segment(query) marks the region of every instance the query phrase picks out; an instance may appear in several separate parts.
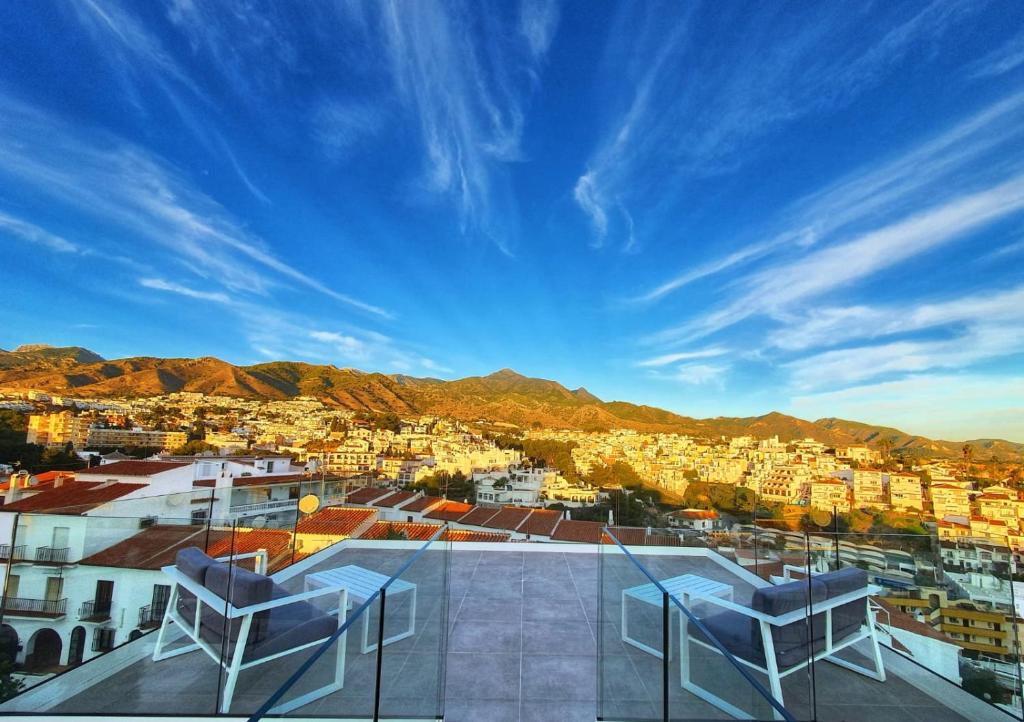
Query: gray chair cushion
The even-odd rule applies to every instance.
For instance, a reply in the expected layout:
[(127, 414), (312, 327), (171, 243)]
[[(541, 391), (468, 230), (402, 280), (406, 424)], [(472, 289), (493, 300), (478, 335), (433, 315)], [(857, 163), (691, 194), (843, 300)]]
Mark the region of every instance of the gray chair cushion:
[[(197, 547), (188, 547), (177, 552), (175, 559), (175, 567), (182, 573), (199, 584), (204, 585), (207, 570), (217, 562)], [(177, 607), (178, 612), (186, 619), (190, 621), (194, 619), (197, 604), (195, 595), (184, 588), (179, 588)]]
[[(232, 606), (239, 608), (270, 601), (274, 586), (273, 582), (269, 578), (238, 567), (232, 567), (224, 563), (217, 563), (207, 569), (205, 587), (222, 599), (229, 600)], [(240, 617), (232, 620), (229, 628), (225, 623), (222, 609), (214, 609), (204, 603), (201, 615), (201, 635), (207, 642), (218, 643), (222, 641), (225, 629), (229, 629), (229, 640), (233, 642), (238, 636), (242, 621)], [(269, 622), (270, 611), (264, 611), (254, 615), (248, 639), (250, 644), (264, 638)]]
[(277, 608), (271, 612), (266, 634), (262, 641), (247, 648), (243, 658), (246, 661), (262, 658), (321, 640), (331, 635), (337, 628), (337, 616), (328, 616), (311, 604), (303, 601)]
[[(832, 610), (832, 624), (833, 644), (850, 635), (856, 633), (867, 620), (866, 611), (866, 599), (860, 599), (840, 606)], [(855, 567), (850, 567), (816, 577), (826, 586), (829, 600), (867, 587), (868, 581), (867, 573), (863, 570)]]
[[(780, 668), (786, 668), (808, 659), (808, 643), (815, 653), (825, 648), (825, 613), (817, 613), (808, 619), (804, 618), (784, 626), (771, 628), (777, 663)], [(814, 604), (824, 602), (827, 597), (827, 587), (815, 577), (809, 581), (805, 579), (781, 585), (766, 587), (755, 590), (751, 604), (753, 610), (774, 616), (779, 616), (798, 609), (806, 609), (808, 605), (808, 593), (810, 589), (810, 603), (812, 612)], [(754, 648), (763, 655), (763, 641), (758, 620), (750, 620), (748, 624), (753, 640)]]
[[(700, 620), (714, 638), (732, 655), (750, 661), (764, 668), (765, 662), (763, 649), (755, 648), (753, 635), (751, 633), (750, 618), (738, 612), (725, 611)], [(689, 627), (689, 632), (692, 637), (705, 643), (712, 644), (711, 640), (692, 623)]]

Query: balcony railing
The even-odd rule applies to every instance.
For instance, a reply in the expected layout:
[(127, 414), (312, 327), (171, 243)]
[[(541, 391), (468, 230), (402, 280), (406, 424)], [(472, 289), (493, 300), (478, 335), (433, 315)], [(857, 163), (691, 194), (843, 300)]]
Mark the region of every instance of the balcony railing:
[(233, 506), (229, 509), (232, 515), (241, 515), (256, 514), (264, 512), (285, 510), (290, 509), (295, 509), (297, 505), (297, 500), (291, 499), (287, 500), (276, 500), (257, 503)]
[(0, 545), (0, 561), (5, 561), (9, 560), (14, 562), (25, 561), (27, 560), (27, 545), (20, 545), (13, 547), (13, 554), (12, 551), (12, 547), (8, 544)]
[(15, 597), (7, 597), (4, 609), (8, 615), (53, 618), (66, 616), (67, 598), (53, 600), (35, 599)]
[(37, 563), (54, 564), (62, 564), (67, 563), (70, 555), (70, 547), (59, 548), (51, 547), (40, 547), (36, 551), (35, 560)]
[(98, 622), (110, 619), (111, 607), (111, 600), (91, 600), (83, 603), (78, 614), (81, 621), (86, 621)]
[(159, 626), (163, 619), (167, 605), (145, 605), (139, 609), (139, 617), (138, 626), (142, 629), (153, 628)]

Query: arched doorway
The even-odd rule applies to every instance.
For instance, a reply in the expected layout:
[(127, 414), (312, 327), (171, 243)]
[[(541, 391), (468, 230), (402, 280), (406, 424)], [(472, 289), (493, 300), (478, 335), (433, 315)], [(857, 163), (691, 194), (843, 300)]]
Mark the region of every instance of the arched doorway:
[(84, 627), (80, 626), (76, 626), (72, 631), (69, 644), (68, 666), (78, 666), (83, 660), (85, 645), (86, 631)]
[(0, 662), (6, 661), (13, 664), (16, 660), (19, 643), (19, 639), (16, 630), (9, 625), (4, 624), (0, 626)]
[(59, 665), (62, 648), (62, 641), (58, 633), (52, 629), (44, 628), (35, 632), (29, 639), (25, 661), (25, 671), (30, 672), (42, 672)]

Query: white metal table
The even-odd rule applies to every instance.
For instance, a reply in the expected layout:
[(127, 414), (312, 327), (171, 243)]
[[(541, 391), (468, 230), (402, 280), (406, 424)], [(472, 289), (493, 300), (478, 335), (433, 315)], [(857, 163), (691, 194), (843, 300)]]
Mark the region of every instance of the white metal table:
[[(305, 576), (305, 590), (327, 586), (340, 586), (348, 590), (349, 608), (356, 602), (363, 603), (382, 587), (389, 580), (388, 576), (354, 565), (349, 565), (342, 567), (313, 573)], [(411, 592), (411, 602), (409, 606), (408, 627), (405, 631), (382, 640), (385, 646), (409, 637), (415, 633), (415, 621), (417, 593), (416, 584), (397, 578), (387, 589), (388, 597), (405, 592)], [(368, 644), (369, 621), (369, 610), (363, 616), (361, 643), (361, 652), (365, 654), (376, 649), (378, 644)]]
[[(661, 581), (662, 587), (672, 595), (680, 599), (683, 605), (689, 606), (691, 599), (712, 596), (723, 598), (733, 601), (733, 590), (732, 586), (693, 574), (686, 574)], [(621, 633), (622, 641), (638, 648), (660, 659), (662, 658), (662, 652), (629, 636), (628, 629), (627, 600), (631, 599), (660, 608), (663, 603), (663, 594), (656, 584), (650, 583), (622, 590), (621, 610)], [(674, 604), (669, 610), (683, 614)], [(671, 624), (671, 613), (669, 618)]]

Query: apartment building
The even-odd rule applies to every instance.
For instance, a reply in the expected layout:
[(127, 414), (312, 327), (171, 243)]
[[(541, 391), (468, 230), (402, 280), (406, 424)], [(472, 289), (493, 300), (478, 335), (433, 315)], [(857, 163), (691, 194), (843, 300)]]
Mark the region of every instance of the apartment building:
[(84, 448), (88, 442), (90, 420), (81, 416), (77, 416), (69, 410), (51, 414), (37, 414), (29, 415), (27, 422), (26, 443), (55, 447), (62, 447), (69, 443), (76, 448)]
[(858, 508), (867, 507), (882, 508), (886, 506), (887, 502), (883, 480), (882, 471), (854, 469), (853, 474), (853, 487), (854, 503)]
[(180, 431), (167, 431), (145, 430), (138, 428), (131, 429), (101, 428), (92, 427), (88, 432), (88, 445), (96, 447), (153, 447), (161, 449), (174, 449), (184, 445), (188, 439), (187, 433)]
[(889, 484), (890, 504), (893, 509), (900, 511), (921, 511), (924, 507), (924, 501), (922, 483), (920, 476), (907, 472), (889, 473)]
[(775, 503), (794, 504), (804, 503), (808, 500), (812, 478), (810, 472), (806, 467), (795, 465), (780, 465), (775, 468), (768, 477), (760, 485), (760, 496), (763, 501)]
[(810, 486), (810, 506), (814, 509), (832, 512), (833, 510), (843, 513), (849, 513), (851, 506), (850, 489), (843, 480), (835, 478), (814, 480)]
[(932, 484), (929, 489), (935, 518), (941, 520), (949, 516), (955, 516), (970, 517), (972, 512), (968, 490), (960, 486), (946, 483)]

